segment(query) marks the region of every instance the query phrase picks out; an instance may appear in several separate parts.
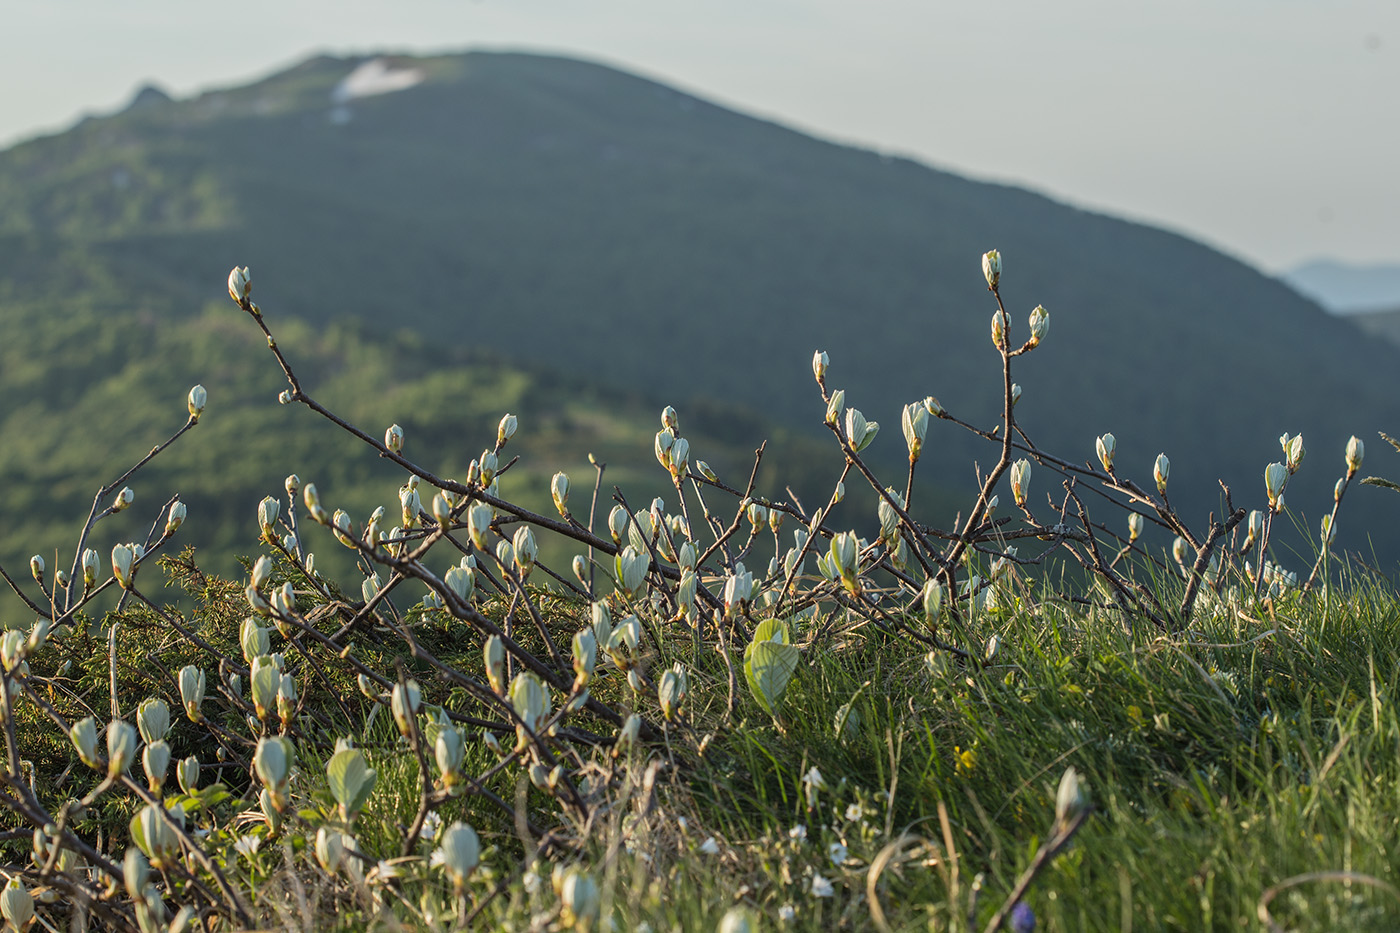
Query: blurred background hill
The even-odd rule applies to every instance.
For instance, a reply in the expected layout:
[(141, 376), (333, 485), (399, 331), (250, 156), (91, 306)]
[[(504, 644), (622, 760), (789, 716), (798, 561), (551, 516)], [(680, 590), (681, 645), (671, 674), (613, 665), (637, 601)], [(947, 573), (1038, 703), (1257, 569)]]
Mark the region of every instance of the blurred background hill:
[[(551, 56), (476, 52), (427, 58), (315, 58), (259, 82), (179, 100), (145, 88), (126, 110), (0, 152), (0, 390), (4, 393), (0, 557), (12, 568), (35, 547), (67, 548), (94, 489), (179, 426), (189, 385), (209, 387), (207, 421), (136, 484), (139, 505), (103, 534), (132, 539), (175, 491), (191, 502), (190, 533), (218, 571), (255, 548), (254, 504), (294, 470), (361, 520), (376, 503), (391, 507), (400, 477), (300, 409), (276, 406), (281, 373), (222, 290), (230, 266), (251, 266), (256, 298), (313, 396), (375, 434), (394, 420), (408, 428), (408, 453), (447, 475), (463, 474), (507, 410), (522, 418), (514, 449), (526, 457), (505, 490), (546, 507), (548, 475), (566, 468), (580, 497), (591, 483), (587, 452), (605, 459), (635, 505), (666, 488), (649, 448), (661, 406), (676, 405), (695, 452), (741, 486), (754, 446), (771, 437), (765, 491), (816, 494), (840, 472), (808, 366), (814, 349), (831, 352), (829, 383), (885, 428), (870, 455), (902, 484), (901, 405), (933, 394), (955, 415), (990, 427), (999, 408), (999, 373), (988, 330), (992, 309), (977, 257), (994, 246), (1006, 257), (1002, 289), (1019, 335), (1037, 303), (1052, 313), (1049, 340), (1018, 365), (1021, 423), (1041, 446), (1088, 460), (1098, 433), (1118, 436), (1120, 470), (1144, 481), (1159, 450), (1171, 456), (1173, 500), (1195, 522), (1220, 508), (1219, 480), (1247, 507), (1262, 501), (1262, 473), (1284, 432), (1304, 434), (1310, 454), (1287, 497), (1311, 530), (1326, 508), (1351, 433), (1372, 444), (1367, 472), (1387, 472), (1376, 430), (1395, 431), (1398, 349), (1239, 261), (1178, 235), (1072, 208), (1019, 188), (975, 182), (910, 161), (821, 141), (608, 67)], [(993, 462), (996, 452), (957, 429), (934, 422), (919, 471), (931, 488), (922, 501), (943, 518), (975, 489), (974, 461)], [(1373, 489), (1362, 489), (1340, 523), (1339, 546), (1395, 561), (1400, 541)]]

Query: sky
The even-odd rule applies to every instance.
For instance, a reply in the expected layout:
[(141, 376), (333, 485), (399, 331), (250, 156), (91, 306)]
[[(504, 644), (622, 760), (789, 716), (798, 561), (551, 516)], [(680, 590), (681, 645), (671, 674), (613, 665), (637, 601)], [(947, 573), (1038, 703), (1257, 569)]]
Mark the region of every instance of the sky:
[(1271, 273), (1323, 256), (1356, 263), (1400, 263), (1400, 3), (1395, 0), (821, 0), (465, 0), (245, 0), (233, 5), (147, 0), (9, 0), (0, 54), (0, 146), (65, 128), (83, 115), (117, 110), (146, 82), (181, 97), (262, 77), (316, 53), (437, 52), (479, 48), (536, 50), (602, 61), (825, 138), (904, 156), (971, 177), (1023, 185), (1066, 202), (1186, 233)]

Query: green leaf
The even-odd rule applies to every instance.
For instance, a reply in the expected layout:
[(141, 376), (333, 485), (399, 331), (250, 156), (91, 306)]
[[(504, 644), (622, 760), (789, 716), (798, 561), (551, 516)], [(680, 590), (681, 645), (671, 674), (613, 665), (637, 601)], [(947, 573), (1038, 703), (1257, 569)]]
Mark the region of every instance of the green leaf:
[(327, 778), (332, 795), (339, 804), (344, 818), (351, 821), (367, 799), (375, 784), (378, 774), (367, 766), (363, 753), (358, 749), (345, 749), (336, 753), (327, 764)]
[(788, 643), (790, 635), (786, 624), (776, 618), (761, 622), (745, 652), (744, 672), (751, 691), (760, 704), (769, 714), (773, 714), (796, 669), (801, 653), (800, 649)]

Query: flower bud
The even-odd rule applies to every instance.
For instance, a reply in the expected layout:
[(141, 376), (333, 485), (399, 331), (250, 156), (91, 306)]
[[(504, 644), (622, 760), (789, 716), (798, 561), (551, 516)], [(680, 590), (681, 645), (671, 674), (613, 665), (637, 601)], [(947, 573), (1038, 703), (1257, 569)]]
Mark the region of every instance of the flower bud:
[(529, 525), (522, 525), (516, 530), (512, 541), (517, 571), (523, 579), (528, 577), (538, 556), (539, 547), (532, 529)]
[(1077, 818), (1089, 805), (1089, 796), (1075, 769), (1071, 765), (1064, 773), (1059, 784), (1056, 799), (1056, 822), (1063, 826)]
[(658, 700), (666, 721), (673, 721), (681, 715), (682, 707), (688, 691), (688, 677), (683, 666), (679, 662), (670, 669), (663, 672), (658, 680)]
[(142, 753), (143, 768), (146, 774), (149, 788), (153, 794), (159, 794), (166, 778), (171, 756), (170, 746), (164, 740), (157, 740), (146, 745)]
[(97, 738), (97, 732), (94, 718), (89, 716), (73, 724), (70, 730), (69, 735), (83, 763), (95, 769), (98, 765), (96, 756)]
[(549, 716), (550, 704), (548, 690), (535, 674), (528, 672), (522, 672), (513, 679), (510, 689), (509, 697), (513, 708), (525, 727), (532, 732), (536, 731), (536, 727)]
[(1135, 541), (1141, 536), (1144, 526), (1144, 517), (1139, 513), (1133, 512), (1128, 515), (1129, 542)]
[(827, 351), (816, 351), (813, 356), (812, 365), (814, 376), (819, 385), (824, 382), (826, 373), (829, 365), (829, 357)]
[(713, 483), (718, 483), (717, 475), (708, 464), (706, 461), (700, 460), (695, 463), (695, 469), (707, 480)]
[(678, 416), (674, 407), (668, 405), (661, 411), (661, 424), (669, 431), (678, 431)]
[(505, 695), (504, 666), (505, 656), (503, 642), (499, 634), (488, 637), (484, 645), (483, 652), (487, 678), (493, 690), (499, 695)]
[(123, 720), (112, 720), (109, 724), (107, 731), (108, 765), (108, 776), (114, 778), (118, 777), (128, 769), (132, 761), (136, 743), (136, 729)]
[(1096, 452), (1105, 472), (1112, 474), (1114, 458), (1116, 453), (1116, 440), (1113, 434), (1107, 433), (1096, 439)]
[(463, 888), (467, 880), (479, 864), (480, 856), (480, 843), (476, 832), (467, 824), (456, 821), (443, 832), (439, 849), (443, 866), (453, 883), (455, 889), (460, 892)]
[(627, 752), (638, 743), (641, 720), (637, 714), (633, 713), (628, 715), (620, 729), (613, 748), (613, 758)]
[[(416, 487), (417, 483), (411, 483), (399, 488), (399, 498), (401, 506), (402, 524), (404, 528), (415, 528), (421, 525), (420, 513), (422, 510), (420, 497)], [(371, 546), (377, 542), (370, 541)]]
[(1290, 474), (1295, 473), (1300, 466), (1306, 452), (1303, 443), (1303, 436), (1299, 434), (1289, 439), (1285, 449), (1286, 465)]
[(642, 590), (650, 563), (648, 557), (640, 553), (637, 548), (629, 544), (619, 552), (615, 559), (615, 568), (618, 584), (627, 594), (636, 595)]
[(928, 411), (920, 401), (905, 406), (902, 413), (901, 425), (908, 450), (908, 456), (911, 463), (915, 462), (919, 459), (927, 431), (928, 421)]
[(838, 389), (831, 393), (825, 418), (825, 422), (829, 425), (835, 426), (839, 420), (841, 412), (844, 406), (844, 397), (845, 393), (844, 389)]
[(1323, 514), (1321, 521), (1321, 535), (1322, 547), (1325, 548), (1332, 543), (1335, 538), (1336, 528), (1331, 514)]
[(868, 422), (859, 410), (853, 408), (847, 409), (845, 423), (847, 436), (852, 449), (856, 452), (862, 451), (871, 443), (878, 432), (879, 426), (878, 422)]
[(168, 734), (170, 726), (170, 716), (167, 704), (159, 698), (148, 698), (139, 705), (137, 716), (138, 726), (142, 740), (148, 744), (165, 738)]
[(995, 249), (982, 254), (982, 269), (989, 288), (994, 290), (998, 287), (1002, 266), (1001, 254)]
[(344, 853), (343, 835), (338, 831), (323, 826), (318, 829), (314, 849), (317, 861), (328, 874), (334, 875), (340, 866)]
[(406, 737), (411, 736), (413, 719), (417, 716), (421, 703), (421, 691), (416, 681), (411, 679), (402, 684), (395, 684), (391, 693), (391, 712), (401, 734)]
[(187, 398), (187, 408), (191, 421), (198, 422), (207, 403), (207, 392), (204, 386), (196, 385), (190, 389)]
[(185, 520), (187, 513), (187, 506), (181, 501), (177, 500), (171, 506), (169, 511), (164, 533), (168, 536), (176, 532)]
[(246, 302), (251, 292), (251, 278), (249, 268), (245, 267), (234, 267), (228, 278), (228, 288), (231, 298), (241, 306)]
[(30, 562), (31, 576), (42, 586), (44, 578), (45, 568), (45, 563), (41, 555), (36, 554), (31, 557)]
[(124, 510), (130, 506), (134, 500), (134, 493), (130, 487), (124, 487), (116, 496), (111, 507), (112, 512), (119, 512)]
[(1249, 537), (1257, 540), (1262, 537), (1264, 525), (1264, 517), (1261, 511), (1256, 510), (1252, 510), (1248, 517), (1248, 524), (1247, 528)]
[(191, 755), (180, 761), (177, 765), (177, 781), (182, 791), (189, 795), (194, 795), (197, 791), (200, 772), (200, 762), (197, 756)]
[(516, 416), (512, 414), (506, 414), (501, 420), (498, 427), (498, 432), (496, 444), (496, 450), (502, 448), (513, 436), (516, 432), (518, 425), (518, 420)]
[(255, 617), (249, 616), (242, 622), (240, 629), (240, 643), (246, 662), (251, 665), (254, 659), (268, 654), (270, 650), (270, 641), (268, 630), (260, 625)]
[(572, 645), (573, 668), (577, 676), (582, 683), (586, 683), (595, 669), (597, 654), (597, 638), (592, 628), (584, 628), (573, 636)]
[(467, 512), (467, 521), (469, 533), (474, 546), (481, 551), (489, 551), (489, 538), (490, 526), (494, 516), (491, 506), (484, 503), (477, 503), (469, 508)]
[(1043, 307), (1038, 305), (1031, 313), (1029, 319), (1029, 326), (1030, 336), (1027, 342), (1028, 347), (1033, 348), (1039, 345), (1048, 333), (1049, 321), (1049, 314)]
[(567, 519), (568, 515), (567, 505), (570, 486), (569, 478), (565, 472), (556, 472), (551, 479), (551, 496), (555, 506), (561, 517)]
[(577, 867), (572, 867), (566, 871), (563, 879), (560, 896), (562, 911), (562, 918), (567, 926), (583, 930), (590, 930), (594, 928), (600, 912), (601, 900), (597, 883), (587, 872)]
[(394, 422), (386, 431), (384, 437), (384, 446), (390, 451), (394, 453), (398, 453), (402, 451), (404, 442), (404, 429), (398, 424)]
[(1189, 550), (1188, 542), (1182, 537), (1178, 536), (1173, 543), (1173, 558), (1180, 564), (1184, 564)]
[(991, 323), (991, 337), (996, 348), (1001, 349), (1005, 344), (1007, 327), (1009, 322), (1006, 313), (1000, 309), (993, 312)]
[(460, 769), (465, 753), (465, 744), (460, 732), (453, 725), (445, 725), (440, 728), (434, 742), (434, 758), (443, 780), (444, 787), (451, 788), (458, 784), (461, 776)]
[(671, 446), (669, 453), (669, 471), (674, 479), (678, 480), (688, 474), (690, 447), (689, 441), (683, 437), (677, 437)]
[(1021, 507), (1025, 506), (1027, 500), (1029, 480), (1031, 473), (1031, 466), (1028, 460), (1022, 459), (1015, 462), (1010, 468), (1009, 477), (1015, 503)]
[(131, 580), (131, 571), (134, 555), (132, 549), (126, 545), (118, 544), (112, 549), (111, 556), (114, 576), (123, 589), (129, 588)]
[(1286, 465), (1282, 463), (1275, 462), (1266, 467), (1265, 476), (1266, 491), (1272, 511), (1280, 511), (1282, 494), (1286, 486), (1290, 474)]
[(1347, 480), (1345, 477), (1338, 480), (1334, 486), (1334, 502), (1340, 502), (1341, 499), (1346, 487)]
[(1348, 478), (1355, 474), (1361, 466), (1364, 458), (1364, 444), (1359, 438), (1352, 436), (1347, 443), (1345, 451), (1345, 457)]
[(34, 902), (32, 896), (17, 873), (11, 876), (8, 883), (0, 894), (0, 912), (15, 931), (26, 931), (34, 919)]

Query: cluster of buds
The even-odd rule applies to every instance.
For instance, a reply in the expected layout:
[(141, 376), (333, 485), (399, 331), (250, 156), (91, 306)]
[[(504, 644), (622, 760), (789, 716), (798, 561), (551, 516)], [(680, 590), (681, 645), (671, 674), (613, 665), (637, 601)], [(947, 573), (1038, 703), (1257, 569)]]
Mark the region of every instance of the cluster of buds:
[(1303, 443), (1302, 435), (1291, 436), (1285, 432), (1280, 438), (1280, 444), (1284, 454), (1285, 462), (1289, 475), (1296, 473), (1306, 453)]

